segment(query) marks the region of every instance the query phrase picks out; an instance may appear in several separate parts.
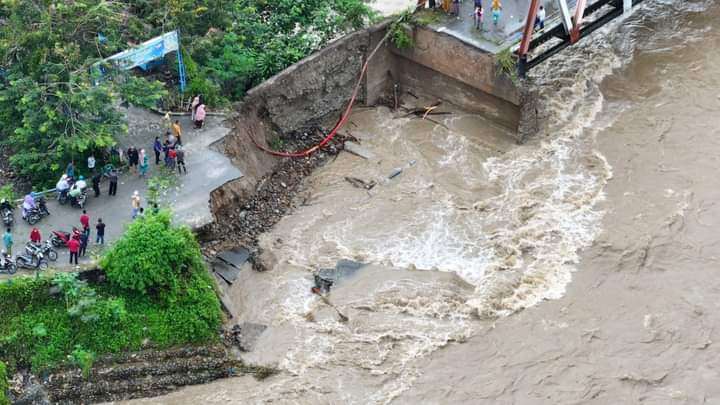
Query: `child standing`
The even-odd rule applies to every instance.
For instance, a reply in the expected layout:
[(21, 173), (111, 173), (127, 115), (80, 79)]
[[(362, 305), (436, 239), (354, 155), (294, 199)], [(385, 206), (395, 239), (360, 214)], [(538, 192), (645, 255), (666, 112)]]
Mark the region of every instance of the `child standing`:
[(483, 11), (481, 2), (478, 0), (475, 3), (475, 9), (474, 13), (475, 21), (475, 25), (476, 29), (481, 30), (482, 30), (483, 18)]
[(493, 23), (496, 27), (500, 19), (502, 7), (500, 0), (493, 0), (492, 3), (492, 7), (491, 5), (492, 13)]

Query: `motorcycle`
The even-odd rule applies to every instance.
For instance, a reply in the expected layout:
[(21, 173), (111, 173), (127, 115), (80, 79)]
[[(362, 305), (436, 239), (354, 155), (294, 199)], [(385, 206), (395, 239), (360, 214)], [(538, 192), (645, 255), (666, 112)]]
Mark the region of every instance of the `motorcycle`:
[(11, 274), (9, 275), (16, 274), (17, 268), (15, 263), (10, 256), (3, 252), (0, 255), (0, 274)]
[(85, 205), (87, 198), (87, 188), (86, 188), (81, 191), (81, 193), (76, 197), (69, 197), (70, 201), (72, 207), (83, 209)]
[(38, 222), (44, 217), (50, 215), (46, 205), (45, 198), (41, 196), (36, 200), (36, 207), (30, 210), (26, 215), (24, 219), (31, 225), (35, 225)]
[(40, 249), (29, 252), (28, 254), (27, 249), (24, 254), (16, 256), (15, 262), (17, 267), (27, 269), (44, 270), (48, 268), (48, 263)]
[(58, 257), (58, 253), (54, 248), (51, 242), (48, 240), (43, 243), (39, 244), (35, 244), (31, 242), (26, 242), (25, 250), (28, 254), (32, 255), (35, 251), (39, 251), (46, 257), (51, 261), (56, 261)]
[(77, 228), (73, 227), (72, 233), (68, 232), (60, 231), (53, 231), (50, 240), (51, 244), (55, 247), (67, 247), (67, 243), (69, 242), (71, 238), (80, 240), (82, 232)]
[(14, 220), (14, 216), (13, 212), (14, 210), (13, 206), (4, 199), (0, 203), (0, 213), (2, 216), (4, 225), (8, 227), (13, 225)]

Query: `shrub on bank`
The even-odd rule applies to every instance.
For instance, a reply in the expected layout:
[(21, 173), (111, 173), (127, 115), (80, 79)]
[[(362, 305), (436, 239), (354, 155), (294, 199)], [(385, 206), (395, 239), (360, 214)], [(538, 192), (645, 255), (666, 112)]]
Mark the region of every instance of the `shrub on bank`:
[(134, 222), (123, 237), (100, 261), (106, 268), (109, 282), (92, 286), (72, 273), (59, 273), (53, 276), (13, 279), (0, 285), (0, 302), (5, 303), (0, 315), (0, 360), (6, 361), (10, 367), (29, 366), (36, 372), (66, 362), (87, 366), (87, 359), (106, 353), (140, 349), (146, 344), (161, 348), (185, 344), (210, 342), (215, 339), (222, 320), (221, 310), (212, 279), (206, 271), (197, 242), (187, 228), (172, 226), (169, 213), (160, 213)]
[(9, 387), (7, 374), (6, 367), (4, 363), (0, 361), (0, 405), (10, 405), (10, 401), (7, 396), (7, 392)]

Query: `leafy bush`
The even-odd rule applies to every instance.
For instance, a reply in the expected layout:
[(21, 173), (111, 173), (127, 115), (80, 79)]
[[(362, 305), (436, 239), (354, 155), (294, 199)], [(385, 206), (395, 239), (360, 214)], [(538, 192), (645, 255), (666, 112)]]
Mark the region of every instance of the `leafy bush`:
[(10, 401), (7, 396), (7, 392), (9, 388), (8, 379), (6, 368), (5, 364), (0, 360), (0, 405), (10, 405)]
[(141, 294), (156, 293), (167, 297), (174, 294), (184, 284), (184, 280), (194, 271), (201, 271), (204, 267), (198, 245), (188, 227), (171, 226), (171, 217), (169, 212), (163, 211), (156, 215), (152, 215), (131, 224), (123, 236), (106, 254), (101, 261), (101, 267), (107, 272), (108, 278), (112, 283), (122, 288)]
[(17, 197), (14, 191), (14, 185), (11, 183), (3, 185), (0, 189), (0, 200), (4, 199), (8, 201), (12, 201), (16, 199), (17, 199)]

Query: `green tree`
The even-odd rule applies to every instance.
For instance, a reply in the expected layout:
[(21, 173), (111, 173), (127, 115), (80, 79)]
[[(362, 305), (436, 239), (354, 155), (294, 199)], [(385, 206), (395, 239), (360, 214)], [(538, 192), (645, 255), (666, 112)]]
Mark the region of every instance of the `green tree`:
[(155, 294), (166, 299), (175, 299), (193, 273), (204, 273), (205, 269), (199, 247), (190, 229), (184, 226), (172, 226), (170, 212), (162, 211), (155, 215), (150, 215), (132, 223), (123, 236), (102, 258), (100, 264), (107, 274), (110, 281), (121, 288), (143, 294)]
[(8, 379), (5, 363), (0, 360), (0, 405), (10, 405), (10, 401), (7, 396), (7, 392), (9, 388)]

